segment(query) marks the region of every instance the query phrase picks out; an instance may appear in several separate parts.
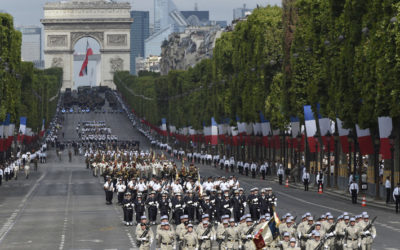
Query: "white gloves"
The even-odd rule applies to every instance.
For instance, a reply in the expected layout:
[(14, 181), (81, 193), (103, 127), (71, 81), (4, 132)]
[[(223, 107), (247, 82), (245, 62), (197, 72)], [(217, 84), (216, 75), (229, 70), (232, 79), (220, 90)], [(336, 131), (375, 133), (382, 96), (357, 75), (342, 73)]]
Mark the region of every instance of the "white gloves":
[(252, 239), (253, 237), (253, 236), (249, 234), (249, 235), (246, 236), (247, 239)]

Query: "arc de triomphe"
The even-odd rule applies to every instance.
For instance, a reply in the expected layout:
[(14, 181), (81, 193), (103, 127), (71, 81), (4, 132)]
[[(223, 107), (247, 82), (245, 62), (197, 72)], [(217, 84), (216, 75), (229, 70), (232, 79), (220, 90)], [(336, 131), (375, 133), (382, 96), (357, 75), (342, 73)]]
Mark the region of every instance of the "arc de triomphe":
[(74, 51), (74, 47), (78, 40), (85, 37), (90, 37), (96, 40), (100, 44), (101, 62), (101, 85), (115, 88), (113, 81), (113, 72), (123, 70), (129, 71), (130, 65), (130, 27), (133, 20), (130, 16), (130, 11), (131, 7), (129, 3), (124, 3), (108, 2), (104, 0), (71, 0), (52, 3), (46, 3), (44, 7), (44, 17), (41, 21), (44, 26), (45, 42), (44, 50), (45, 60), (45, 68), (56, 67), (62, 67), (64, 72), (62, 90), (69, 88), (74, 88), (74, 72), (73, 67)]

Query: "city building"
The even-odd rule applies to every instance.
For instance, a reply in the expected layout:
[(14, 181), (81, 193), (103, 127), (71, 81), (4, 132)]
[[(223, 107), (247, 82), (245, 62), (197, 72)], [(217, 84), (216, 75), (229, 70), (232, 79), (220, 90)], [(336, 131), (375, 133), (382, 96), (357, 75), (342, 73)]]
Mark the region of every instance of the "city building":
[(157, 56), (161, 55), (161, 46), (164, 41), (168, 39), (168, 36), (174, 32), (174, 27), (175, 26), (171, 25), (153, 34), (148, 38), (145, 41), (145, 57), (149, 57), (151, 55), (157, 55)]
[(22, 33), (22, 38), (21, 55), (22, 61), (34, 62), (36, 68), (43, 68), (44, 64), (42, 54), (42, 29), (37, 26), (21, 26), (16, 28), (16, 29)]
[(137, 57), (135, 62), (136, 66), (137, 72), (143, 71), (160, 72), (160, 65), (161, 57), (159, 56), (155, 56), (151, 55), (151, 56), (145, 58), (141, 57)]
[[(145, 40), (149, 37), (150, 33), (149, 12), (147, 11), (131, 11), (131, 16), (134, 21), (131, 26), (131, 37), (130, 35), (131, 43), (131, 53), (130, 57), (131, 62), (135, 62), (137, 57), (145, 57)], [(137, 74), (136, 67), (135, 63), (131, 63), (130, 68), (130, 73), (135, 75)]]
[(209, 19), (209, 11), (201, 11), (195, 10), (193, 11), (181, 11), (182, 14), (186, 19), (190, 26), (201, 26), (208, 25), (210, 20)]
[(173, 19), (170, 17), (170, 13), (175, 10), (177, 9), (175, 5), (172, 1), (173, 0), (154, 0), (154, 33), (155, 33), (169, 26), (174, 23)]
[(252, 13), (252, 9), (250, 9), (246, 8), (246, 4), (244, 4), (242, 8), (235, 8), (233, 11), (233, 20), (235, 20), (243, 18)]

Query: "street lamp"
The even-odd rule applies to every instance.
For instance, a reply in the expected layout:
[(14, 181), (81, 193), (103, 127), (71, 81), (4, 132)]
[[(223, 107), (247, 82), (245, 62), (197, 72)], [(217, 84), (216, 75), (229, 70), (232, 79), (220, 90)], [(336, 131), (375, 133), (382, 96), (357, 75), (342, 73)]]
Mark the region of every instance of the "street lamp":
[(377, 136), (374, 141), (374, 150), (375, 148), (374, 154), (375, 152), (374, 159), (374, 169), (375, 185), (376, 199), (379, 199), (380, 197), (379, 177), (379, 152), (380, 140)]
[(331, 180), (330, 182), (331, 174), (330, 158), (331, 144), (330, 146), (331, 142), (331, 138), (332, 139), (330, 131), (328, 131), (326, 135), (328, 145), (327, 146), (327, 151), (328, 157), (327, 155), (328, 160), (327, 160), (328, 176), (327, 174), (328, 178), (327, 179), (328, 187), (331, 187)]
[(335, 184), (334, 184), (337, 189), (338, 187), (338, 171), (339, 173), (338, 164), (338, 147), (337, 145), (339, 141), (339, 135), (337, 131), (335, 131), (334, 135), (333, 133), (334, 141), (334, 152), (335, 158), (334, 163), (335, 165), (334, 170)]
[(389, 137), (390, 146), (391, 158), (391, 187), (393, 190), (394, 186), (394, 177), (395, 173), (394, 166), (394, 159), (395, 141), (396, 137), (394, 133), (394, 131), (393, 129)]
[(353, 139), (352, 131), (350, 130), (347, 138), (348, 140), (348, 145), (349, 149), (348, 156), (348, 177), (350, 177), (350, 173), (354, 172), (352, 171), (351, 156), (352, 149)]

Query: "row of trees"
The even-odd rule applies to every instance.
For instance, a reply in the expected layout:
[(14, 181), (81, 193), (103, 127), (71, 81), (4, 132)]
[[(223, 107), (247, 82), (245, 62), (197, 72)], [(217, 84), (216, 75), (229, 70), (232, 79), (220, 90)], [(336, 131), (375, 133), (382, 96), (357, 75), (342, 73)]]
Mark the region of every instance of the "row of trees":
[(21, 47), (22, 37), (20, 32), (14, 29), (13, 20), (12, 16), (5, 14), (0, 14), (0, 121), (4, 121), (6, 114), (10, 114), (11, 122), (18, 125), (20, 116), (27, 116), (27, 127), (31, 127), (33, 132), (39, 131), (42, 125), (42, 120), (45, 119), (47, 124), (55, 113), (58, 99), (57, 96), (62, 83), (62, 69), (56, 68), (43, 70), (35, 69), (33, 63), (21, 61)]
[(247, 19), (236, 24), (234, 31), (225, 33), (217, 40), (212, 59), (205, 60), (187, 71), (172, 71), (166, 76), (131, 76), (126, 72), (121, 72), (115, 75), (115, 82), (128, 98), (138, 115), (157, 125), (164, 116), (169, 123), (179, 127), (191, 126), (202, 129), (203, 123), (210, 124), (210, 117), (215, 117), (218, 123), (229, 117), (232, 124), (238, 115), (243, 122), (259, 122), (258, 112), (262, 111), (270, 121), (273, 128), (286, 128), (292, 115), (303, 119), (303, 105), (312, 105), (315, 112), (318, 102), (321, 108), (321, 114), (334, 120), (338, 117), (343, 121), (345, 127), (353, 129), (357, 123), (362, 128), (370, 128), (373, 135), (378, 135), (377, 116), (392, 116), (396, 133), (400, 114), (399, 56), (400, 52), (399, 17), (400, 2), (392, 0), (284, 0), (281, 7), (271, 6), (256, 9)]

